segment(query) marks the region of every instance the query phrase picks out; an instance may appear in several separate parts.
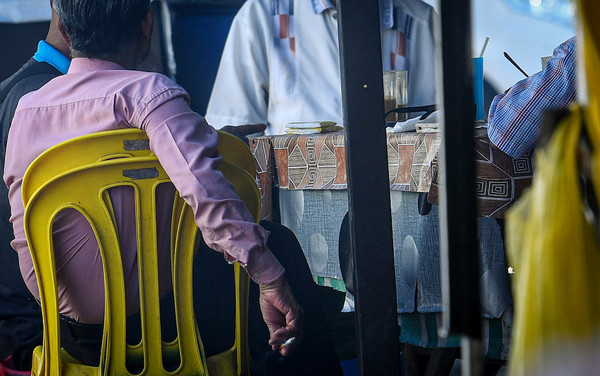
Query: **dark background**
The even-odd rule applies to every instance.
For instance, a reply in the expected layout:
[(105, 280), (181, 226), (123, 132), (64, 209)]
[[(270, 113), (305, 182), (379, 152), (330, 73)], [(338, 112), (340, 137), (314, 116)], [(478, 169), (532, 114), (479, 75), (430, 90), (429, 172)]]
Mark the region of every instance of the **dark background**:
[(0, 23), (0, 43), (2, 62), (0, 65), (0, 82), (8, 77), (21, 67), (21, 65), (30, 59), (36, 51), (38, 41), (45, 38), (49, 26), (49, 22), (44, 22), (17, 24)]

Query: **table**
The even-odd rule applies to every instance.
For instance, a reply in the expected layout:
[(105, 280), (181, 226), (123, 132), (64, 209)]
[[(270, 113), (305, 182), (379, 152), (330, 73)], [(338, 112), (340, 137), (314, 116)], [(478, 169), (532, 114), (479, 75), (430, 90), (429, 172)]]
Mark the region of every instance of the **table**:
[[(289, 135), (254, 137), (249, 142), (256, 161), (260, 183), (264, 218), (272, 218), (272, 188), (276, 166), (278, 176), (277, 187), (283, 190), (343, 190), (347, 188), (345, 156), (345, 140), (344, 131), (314, 135)], [(490, 142), (484, 129), (477, 132), (475, 139), (476, 165), (478, 170), (476, 178), (476, 192), (478, 204), (478, 215), (484, 217), (501, 218), (511, 205), (531, 183), (533, 166), (531, 153), (517, 159), (513, 159), (498, 149)], [(387, 133), (388, 166), (390, 174), (390, 189), (413, 192), (429, 192), (429, 202), (437, 205), (440, 185), (438, 171), (438, 153), (441, 141), (440, 133), (403, 132), (405, 133)]]
[[(301, 243), (314, 276), (318, 283), (344, 291), (338, 256), (338, 240), (341, 221), (348, 208), (344, 131), (313, 135), (287, 135), (251, 138), (250, 145), (256, 160), (263, 198), (263, 214), (267, 219), (272, 213), (272, 182), (278, 191), (281, 222), (293, 230)], [(441, 134), (408, 132), (404, 133), (387, 133), (388, 162), (390, 181), (398, 308), (399, 312), (438, 312), (442, 311), (439, 272), (439, 241), (438, 209), (435, 204), (426, 215), (419, 214), (417, 202), (420, 193), (429, 192), (429, 201), (436, 204), (440, 185), (438, 170), (437, 156), (441, 141)], [(484, 128), (476, 133), (477, 190), (481, 260), (481, 282), (486, 292), (483, 304), (484, 316), (498, 318), (511, 303), (510, 290), (505, 282), (506, 268), (500, 229), (494, 218), (502, 217), (507, 209), (530, 183), (532, 175), (532, 155), (514, 160), (491, 145)]]

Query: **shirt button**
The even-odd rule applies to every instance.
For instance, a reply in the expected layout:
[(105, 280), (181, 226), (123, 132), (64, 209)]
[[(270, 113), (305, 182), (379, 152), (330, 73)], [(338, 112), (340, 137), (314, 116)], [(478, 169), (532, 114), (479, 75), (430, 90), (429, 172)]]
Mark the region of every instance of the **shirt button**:
[(260, 272), (254, 272), (253, 274), (253, 278), (254, 278), (256, 279), (260, 277)]

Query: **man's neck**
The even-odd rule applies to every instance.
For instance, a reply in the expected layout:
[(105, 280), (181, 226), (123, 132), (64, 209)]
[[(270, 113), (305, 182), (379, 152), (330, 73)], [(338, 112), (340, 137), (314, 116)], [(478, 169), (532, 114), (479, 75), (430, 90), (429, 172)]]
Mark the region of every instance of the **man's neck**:
[(54, 11), (52, 11), (52, 16), (49, 29), (46, 37), (45, 42), (52, 46), (64, 55), (70, 58), (70, 48), (68, 44), (63, 37), (59, 29), (58, 23), (58, 17)]
[(53, 47), (64, 55), (68, 57), (70, 56), (70, 52), (68, 46), (67, 47), (63, 40), (58, 42), (56, 40), (47, 37), (44, 41)]

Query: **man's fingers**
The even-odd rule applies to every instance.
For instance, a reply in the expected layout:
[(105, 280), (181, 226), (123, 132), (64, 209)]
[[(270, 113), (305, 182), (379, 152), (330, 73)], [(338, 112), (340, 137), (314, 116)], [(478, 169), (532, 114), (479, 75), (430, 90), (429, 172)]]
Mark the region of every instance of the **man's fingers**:
[(286, 356), (293, 352), (300, 343), (302, 341), (302, 337), (299, 333), (294, 335), (294, 332), (289, 330), (288, 328), (281, 328), (274, 332), (270, 339), (269, 343), (274, 351), (279, 351), (281, 355)]
[[(260, 301), (263, 317), (269, 329), (270, 335), (269, 343), (274, 351), (278, 351), (284, 356), (292, 352), (299, 342), (302, 336), (302, 331), (304, 319), (304, 311), (295, 300), (292, 292), (284, 277), (267, 284), (260, 285)], [(291, 337), (295, 337), (295, 340), (282, 347)]]
[(285, 326), (279, 328), (271, 332), (269, 343), (274, 351), (279, 351), (284, 356), (289, 355), (298, 346), (302, 339), (303, 334), (302, 331), (304, 316), (303, 310), (301, 308), (294, 314), (289, 314), (285, 316), (289, 320)]

